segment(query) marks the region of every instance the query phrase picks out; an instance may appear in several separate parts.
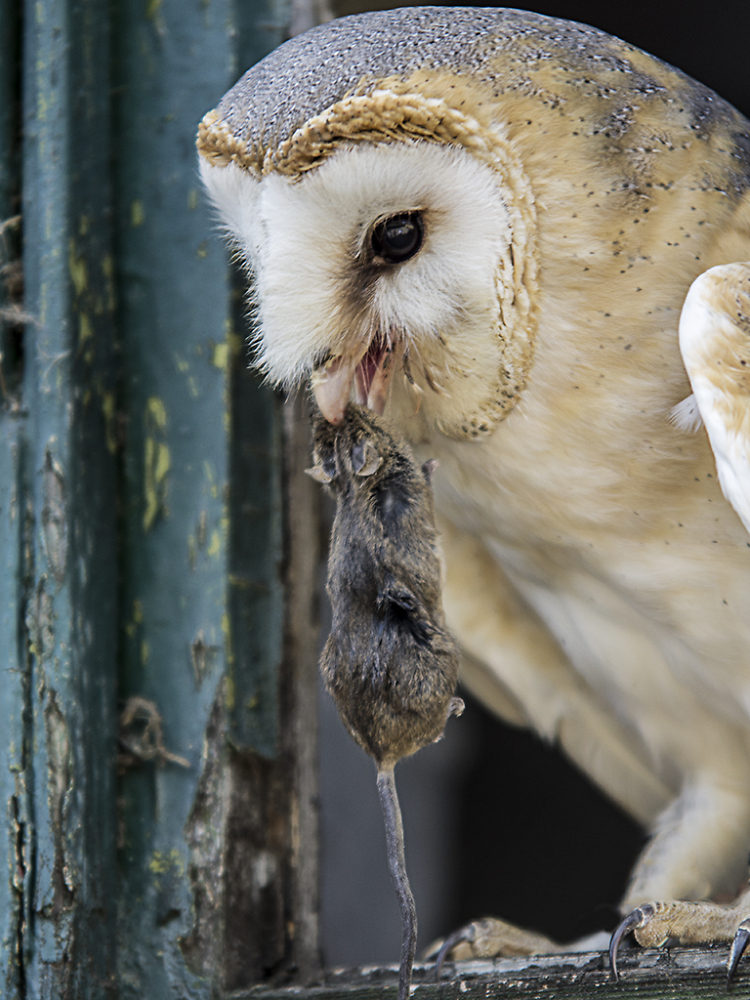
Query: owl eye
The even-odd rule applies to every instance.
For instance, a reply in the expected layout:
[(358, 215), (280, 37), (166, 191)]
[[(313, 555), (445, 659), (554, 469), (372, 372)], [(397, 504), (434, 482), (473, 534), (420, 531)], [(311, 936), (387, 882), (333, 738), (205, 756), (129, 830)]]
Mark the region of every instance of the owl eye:
[(371, 244), (375, 254), (390, 263), (401, 263), (413, 257), (418, 251), (422, 245), (424, 232), (421, 212), (410, 212), (395, 215), (383, 220), (376, 225), (372, 233)]

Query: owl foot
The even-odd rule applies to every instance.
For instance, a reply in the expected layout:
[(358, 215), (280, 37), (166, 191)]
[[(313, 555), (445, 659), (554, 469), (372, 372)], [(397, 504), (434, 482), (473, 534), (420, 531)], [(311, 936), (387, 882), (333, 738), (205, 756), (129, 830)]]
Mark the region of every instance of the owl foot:
[(431, 946), (425, 957), (432, 958), (437, 954), (436, 963), (436, 975), (439, 980), (443, 963), (448, 956), (455, 961), (500, 957), (507, 957), (560, 952), (564, 950), (562, 946), (541, 934), (523, 929), (495, 918), (488, 917), (473, 922), (452, 933), (442, 942), (438, 942)]
[(669, 941), (685, 945), (694, 945), (724, 942), (732, 942), (727, 964), (728, 984), (732, 979), (742, 955), (750, 941), (750, 917), (746, 916), (750, 899), (746, 893), (737, 903), (727, 906), (706, 902), (668, 901), (647, 903), (633, 910), (620, 924), (612, 935), (609, 951), (611, 969), (614, 980), (618, 980), (617, 956), (620, 943), (625, 936), (632, 932), (640, 945), (646, 947), (660, 947)]

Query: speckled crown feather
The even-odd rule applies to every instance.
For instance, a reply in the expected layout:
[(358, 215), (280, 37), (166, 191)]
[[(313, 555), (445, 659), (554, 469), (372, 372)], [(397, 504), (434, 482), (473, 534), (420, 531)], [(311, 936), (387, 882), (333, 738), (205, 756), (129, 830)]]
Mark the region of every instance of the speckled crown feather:
[[(216, 109), (206, 115), (199, 130), (198, 147), (203, 156), (218, 164), (232, 160), (251, 168), (317, 113), (355, 91), (366, 92), (368, 83), (396, 76), (404, 79), (419, 69), (465, 73), (490, 85), (495, 94), (533, 86), (534, 67), (555, 63), (563, 72), (587, 70), (587, 84), (593, 74), (599, 87), (608, 75), (627, 72), (631, 86), (645, 94), (664, 92), (664, 84), (647, 71), (665, 65), (649, 57), (645, 68), (639, 50), (594, 28), (518, 10), (483, 8), (415, 7), (357, 15), (329, 22), (283, 44), (251, 69), (228, 91)], [(683, 82), (695, 102), (696, 83), (669, 66), (671, 89)]]

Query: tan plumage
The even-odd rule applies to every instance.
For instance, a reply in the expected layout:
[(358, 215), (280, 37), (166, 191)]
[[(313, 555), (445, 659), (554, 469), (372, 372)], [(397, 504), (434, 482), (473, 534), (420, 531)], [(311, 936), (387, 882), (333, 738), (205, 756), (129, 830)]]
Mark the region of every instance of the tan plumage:
[[(604, 789), (654, 833), (635, 869), (622, 906), (650, 899), (696, 899), (736, 890), (745, 875), (750, 835), (750, 544), (748, 518), (747, 266), (720, 267), (697, 282), (678, 327), (689, 287), (707, 269), (750, 259), (750, 124), (717, 96), (669, 66), (599, 31), (516, 11), (427, 8), (370, 15), (332, 23), (284, 46), (248, 74), (204, 120), (198, 140), (206, 185), (255, 275), (261, 362), (274, 380), (291, 386), (310, 374), (324, 413), (339, 421), (353, 381), (358, 401), (381, 402), (421, 455), (441, 462), (434, 483), (446, 557), (445, 611), (467, 656), (463, 680), (500, 714), (531, 726), (564, 749)], [(394, 217), (422, 227), (418, 249), (398, 263), (379, 255), (378, 226)]]

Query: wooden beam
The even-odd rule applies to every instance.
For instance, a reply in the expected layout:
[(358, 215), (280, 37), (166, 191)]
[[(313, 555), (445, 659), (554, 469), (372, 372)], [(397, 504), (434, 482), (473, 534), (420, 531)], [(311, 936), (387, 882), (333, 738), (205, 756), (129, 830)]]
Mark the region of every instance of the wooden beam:
[[(746, 994), (750, 979), (750, 972), (741, 969), (731, 991), (726, 988), (726, 947), (707, 949), (689, 949), (635, 950), (622, 953), (620, 961), (621, 979), (616, 983), (612, 980), (606, 955), (599, 952), (446, 964), (439, 984), (435, 982), (434, 966), (416, 966), (411, 993), (416, 1000), (485, 1000), (496, 997), (500, 1000), (575, 1000), (637, 997), (643, 1000), (713, 1000), (720, 997)], [(232, 993), (231, 1000), (387, 1000), (397, 996), (398, 968), (392, 967), (356, 970), (341, 970), (330, 972), (304, 990), (292, 987), (271, 989), (261, 987), (254, 990)]]

